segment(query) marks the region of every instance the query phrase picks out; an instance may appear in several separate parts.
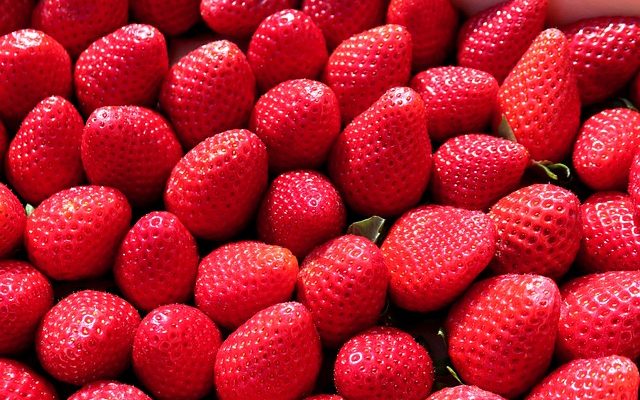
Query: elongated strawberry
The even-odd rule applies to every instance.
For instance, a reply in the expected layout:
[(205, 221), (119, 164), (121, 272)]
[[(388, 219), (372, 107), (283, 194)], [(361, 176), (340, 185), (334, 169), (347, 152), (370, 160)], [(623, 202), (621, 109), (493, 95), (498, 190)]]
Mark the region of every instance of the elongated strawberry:
[(68, 400), (94, 400), (98, 399), (109, 400), (150, 400), (152, 399), (139, 389), (130, 385), (113, 381), (96, 381), (85, 386), (73, 394)]
[(21, 362), (4, 358), (0, 358), (0, 396), (6, 400), (23, 400), (27, 399), (50, 400), (57, 400), (58, 397), (52, 384)]
[(459, 386), (451, 387), (440, 390), (430, 395), (426, 400), (505, 400), (503, 397), (486, 391), (474, 386), (460, 385)]
[(631, 199), (634, 209), (633, 213), (635, 218), (640, 221), (640, 152), (634, 156), (632, 161), (629, 173), (629, 180), (628, 187), (627, 191)]
[(207, 25), (214, 31), (226, 35), (237, 37), (247, 37), (251, 35), (265, 18), (274, 13), (281, 10), (294, 8), (296, 4), (296, 0), (255, 0), (239, 2), (232, 0), (203, 0), (200, 5), (200, 12)]
[(0, 0), (0, 7), (3, 11), (0, 15), (0, 36), (22, 29), (27, 28), (29, 25), (32, 11), (35, 4), (35, 0)]
[(131, 14), (133, 19), (140, 22), (154, 26), (165, 34), (172, 36), (178, 35), (188, 30), (197, 23), (200, 18), (199, 8), (200, 4), (200, 0), (165, 0), (161, 2), (153, 0), (129, 0)]
[(0, 182), (0, 258), (6, 258), (22, 243), (23, 235), (25, 230), (26, 220), (26, 216), (25, 211), (20, 201), (11, 190), (11, 189)]

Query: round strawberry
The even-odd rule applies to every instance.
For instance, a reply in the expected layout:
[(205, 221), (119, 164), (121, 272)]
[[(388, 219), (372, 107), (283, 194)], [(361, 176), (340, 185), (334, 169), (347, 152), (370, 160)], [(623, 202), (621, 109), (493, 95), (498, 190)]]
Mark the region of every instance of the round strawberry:
[(111, 267), (121, 240), (127, 232), (131, 218), (131, 209), (124, 195), (115, 189), (99, 186), (81, 186), (58, 192), (41, 203), (32, 213), (27, 220), (25, 234), (25, 244), (29, 258), (34, 265), (49, 277), (58, 280), (76, 280), (100, 276)]
[(29, 25), (32, 11), (35, 5), (35, 0), (0, 0), (0, 9), (4, 11), (0, 15), (0, 36), (22, 29), (27, 28)]
[(104, 292), (85, 290), (70, 295), (59, 302), (46, 314), (38, 330), (36, 341), (36, 349), (39, 361), (46, 371), (57, 380), (75, 385), (82, 385), (102, 379), (111, 379), (122, 373), (129, 364), (134, 336), (141, 319), (136, 309), (120, 297)]
[(294, 302), (275, 304), (257, 313), (230, 335), (222, 344), (216, 357), (215, 374), (215, 385), (219, 400), (250, 400), (267, 399), (292, 400), (299, 399), (313, 388), (320, 369), (322, 356), (320, 340), (313, 323), (311, 314), (303, 305)]
[(200, 7), (200, 12), (205, 22), (212, 30), (221, 34), (236, 37), (247, 37), (251, 35), (265, 18), (274, 13), (280, 10), (294, 8), (297, 2), (296, 0), (275, 0), (245, 1), (239, 2), (235, 0), (202, 0)]
[(181, 34), (188, 30), (199, 21), (200, 17), (199, 7), (200, 5), (200, 0), (163, 0), (161, 3), (156, 0), (129, 0), (130, 10), (132, 14), (132, 18), (137, 21), (154, 26), (167, 35), (173, 36)]
[(505, 400), (503, 397), (481, 389), (475, 386), (461, 385), (458, 386), (445, 388), (431, 394), (426, 400)]
[(139, 389), (133, 386), (113, 381), (97, 381), (87, 385), (73, 394), (68, 400), (143, 400), (150, 400), (152, 399)]
[(23, 207), (19, 200), (11, 190), (5, 185), (0, 182), (0, 258), (4, 258), (10, 255), (22, 242), (27, 218)]
[(4, 358), (0, 358), (0, 397), (5, 400), (26, 400), (30, 399), (45, 400), (58, 400), (58, 397), (53, 386), (42, 377), (20, 362)]
[(433, 383), (433, 367), (431, 359), (427, 351), (408, 334), (395, 328), (376, 327), (355, 336), (345, 343), (340, 350), (335, 363), (334, 378), (338, 393), (346, 399), (353, 400), (384, 400), (388, 399), (421, 400), (429, 393)]
[(634, 217), (640, 221), (640, 151), (634, 157), (630, 167), (628, 188), (627, 191), (629, 194), (634, 207)]

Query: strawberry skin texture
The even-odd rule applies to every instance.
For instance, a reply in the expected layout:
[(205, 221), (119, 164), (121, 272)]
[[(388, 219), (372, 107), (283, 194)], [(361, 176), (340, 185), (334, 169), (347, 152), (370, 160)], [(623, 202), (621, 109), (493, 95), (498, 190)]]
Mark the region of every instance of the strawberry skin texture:
[(440, 390), (430, 395), (426, 400), (505, 400), (503, 397), (486, 391), (474, 386), (460, 385), (459, 386), (451, 387)]
[(22, 29), (27, 28), (29, 25), (32, 11), (35, 5), (35, 0), (0, 0), (0, 9), (4, 11), (0, 15), (0, 36)]
[(16, 135), (11, 142), (6, 157), (6, 175), (8, 180), (21, 197), (31, 204), (38, 204), (50, 196), (60, 191), (80, 184), (83, 180), (84, 173), (80, 153), (80, 147), (84, 122), (81, 116), (72, 103), (59, 96), (52, 96), (41, 101), (24, 119)]
[(136, 331), (133, 347), (133, 366), (135, 373), (157, 400), (199, 400), (212, 390), (216, 354), (222, 341), (218, 328), (206, 315), (197, 309), (183, 304), (174, 304), (160, 307), (152, 311), (145, 317)]
[(634, 157), (631, 165), (629, 175), (628, 192), (632, 202), (634, 209), (634, 217), (640, 221), (640, 153), (637, 153)]
[(473, 385), (508, 398), (514, 398), (524, 393), (544, 375), (552, 359), (561, 305), (560, 293), (556, 285), (550, 278), (534, 275), (520, 275), (506, 274), (475, 283), (452, 308), (447, 318), (446, 325), (449, 343), (449, 355), (453, 364), (461, 378), (466, 384)]
[(141, 218), (129, 231), (120, 246), (113, 270), (115, 281), (126, 299), (139, 309), (149, 311), (159, 306), (172, 303), (185, 303), (190, 299), (195, 282), (199, 260), (198, 251), (195, 241), (185, 226), (173, 214), (163, 211), (149, 213)]
[(267, 186), (268, 172), (267, 148), (254, 133), (246, 130), (230, 130), (204, 140), (185, 155), (174, 168), (168, 181), (164, 197), (167, 211), (172, 212), (181, 220), (194, 236), (210, 240), (226, 240), (238, 234), (247, 224), (257, 209), (263, 193)]
[(504, 116), (509, 124), (517, 141), (527, 147), (533, 159), (540, 161), (547, 160), (555, 162), (561, 161), (569, 152), (579, 128), (580, 120), (580, 102), (575, 77), (572, 69), (570, 52), (568, 43), (561, 31), (552, 28), (544, 31), (537, 37), (505, 80), (499, 90), (497, 114)]
[(290, 302), (277, 304), (258, 312), (230, 335), (222, 344), (216, 357), (215, 374), (215, 384), (219, 400), (253, 400), (266, 399), (293, 400), (301, 398), (313, 388), (320, 369), (322, 356), (320, 339), (314, 326), (310, 312), (300, 303)]
[(525, 400), (604, 399), (615, 400), (636, 399), (638, 395), (638, 387), (640, 383), (640, 379), (637, 366), (628, 358), (616, 356), (575, 360), (560, 367), (554, 371), (535, 387)]
[(518, 143), (484, 134), (469, 134), (453, 138), (444, 143), (433, 155), (433, 170), (431, 192), (435, 201), (440, 204), (475, 210), (485, 210), (495, 203), (498, 199), (516, 188), (530, 162), (529, 154), (525, 147)]
[(133, 386), (113, 381), (98, 381), (87, 385), (72, 395), (68, 400), (95, 400), (99, 399), (110, 400), (153, 400), (139, 389)]
[(129, 364), (134, 336), (141, 319), (134, 307), (119, 297), (108, 293), (90, 290), (84, 290), (70, 295), (59, 302), (46, 314), (38, 330), (36, 341), (36, 350), (40, 363), (49, 374), (59, 381), (76, 385), (82, 385), (102, 379), (111, 379), (122, 373)]
[(5, 258), (12, 254), (13, 251), (17, 249), (22, 242), (27, 218), (23, 207), (20, 201), (11, 190), (11, 189), (0, 182), (0, 258)]
[(97, 40), (81, 53), (75, 65), (74, 75), (75, 89), (79, 103), (85, 115), (89, 115), (94, 109), (105, 106), (132, 105), (154, 106), (157, 101), (161, 83), (169, 68), (167, 47), (163, 34), (151, 25), (131, 24), (123, 27)]
[(324, 71), (323, 80), (335, 93), (340, 103), (341, 114), (343, 122), (347, 123), (371, 106), (381, 96), (392, 87), (405, 85), (409, 82), (412, 56), (412, 40), (410, 34), (404, 26), (389, 24), (371, 29), (353, 36), (341, 43), (330, 56)]
[(255, 241), (243, 241), (223, 245), (212, 252), (202, 260), (199, 266), (195, 290), (195, 300), (197, 307), (210, 317), (215, 323), (232, 330), (237, 328), (258, 312), (275, 304), (287, 301), (291, 298), (295, 285), (298, 272), (298, 261), (288, 249)]
[(5, 358), (0, 358), (0, 397), (6, 400), (25, 400), (29, 399), (46, 400), (58, 400), (58, 397), (53, 386), (43, 378), (25, 365), (19, 362)]
[(274, 179), (263, 200), (259, 212), (257, 222), (258, 237), (264, 242), (285, 247), (301, 260), (315, 247), (338, 236), (343, 232), (346, 225), (346, 210), (343, 202), (337, 190), (328, 178), (314, 171), (294, 171), (280, 175)]
[(173, 124), (180, 140), (186, 149), (190, 149), (203, 140), (225, 130), (242, 127), (248, 121), (255, 97), (255, 78), (246, 57), (234, 43), (224, 40), (206, 44), (189, 53), (170, 69), (162, 85), (160, 97), (160, 105)]
[(235, 0), (202, 0), (200, 7), (200, 12), (203, 19), (208, 26), (214, 31), (221, 34), (239, 38), (251, 36), (256, 29), (263, 20), (270, 15), (280, 10), (296, 8), (298, 0), (252, 0), (239, 2)]
[(346, 399), (353, 400), (422, 400), (429, 393), (433, 383), (433, 364), (425, 348), (420, 345), (408, 334), (395, 328), (383, 327), (375, 327), (353, 337), (343, 345), (339, 352), (335, 363), (334, 378), (338, 393)]
[(396, 221), (382, 245), (382, 250), (386, 264), (390, 272), (390, 293), (392, 301), (400, 307), (407, 310), (423, 312), (435, 311), (450, 303), (463, 292), (489, 263), (495, 251), (496, 239), (495, 227), (487, 215), (479, 211), (473, 211), (446, 206), (427, 205), (411, 210)]
[(431, 171), (431, 146), (426, 127), (427, 118), (424, 105), (418, 93), (409, 88), (399, 87), (390, 89), (368, 109), (351, 122), (337, 138), (329, 158), (329, 170), (332, 180), (340, 190), (348, 206), (357, 213), (364, 215), (378, 215), (384, 217), (401, 214), (419, 202), (428, 184)]
[(574, 144), (573, 157), (573, 166), (580, 179), (592, 189), (596, 191), (618, 190), (622, 191), (627, 188), (629, 173), (632, 161), (640, 142), (640, 113), (627, 108), (618, 108), (614, 109), (608, 109), (592, 116), (584, 123)]
[(198, 22), (200, 18), (200, 0), (165, 0), (161, 2), (154, 0), (129, 0), (130, 8), (132, 19), (155, 27), (167, 35), (175, 36), (185, 32)]
[(536, 37), (540, 33), (544, 26), (548, 4), (548, 0), (511, 0), (502, 2), (475, 15), (468, 19), (460, 30), (458, 38), (458, 51), (457, 55), (458, 65), (483, 70), (493, 75), (499, 83), (503, 81)]

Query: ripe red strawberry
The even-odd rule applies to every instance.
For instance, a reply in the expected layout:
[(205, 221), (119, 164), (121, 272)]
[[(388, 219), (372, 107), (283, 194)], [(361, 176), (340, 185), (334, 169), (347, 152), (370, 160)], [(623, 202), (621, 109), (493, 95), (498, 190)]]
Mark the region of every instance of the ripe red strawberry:
[(433, 170), (431, 192), (435, 202), (462, 208), (482, 210), (486, 209), (492, 205), (500, 198), (516, 188), (530, 162), (529, 154), (525, 147), (518, 143), (484, 134), (469, 134), (453, 138), (444, 143), (433, 155)]
[(440, 390), (430, 395), (426, 400), (505, 400), (503, 397), (486, 391), (474, 386), (460, 385), (459, 386), (451, 387)]
[(0, 36), (22, 29), (27, 28), (29, 25), (32, 11), (35, 4), (35, 0), (0, 0), (0, 9), (4, 11), (0, 15)]
[(184, 154), (172, 128), (161, 115), (152, 110), (136, 106), (110, 106), (96, 109), (90, 116), (83, 131), (81, 150), (82, 161), (89, 183), (108, 186), (121, 190), (134, 206), (143, 207), (153, 204), (161, 198), (167, 180), (172, 170)]
[(534, 160), (560, 161), (569, 153), (580, 124), (580, 102), (575, 77), (572, 70), (570, 53), (568, 43), (561, 31), (552, 28), (544, 31), (537, 37), (501, 86), (498, 95), (497, 115), (503, 115), (512, 130), (516, 140), (527, 148)]
[(485, 71), (493, 75), (500, 84), (504, 80), (536, 37), (540, 33), (544, 26), (548, 4), (548, 0), (508, 0), (500, 3), (473, 16), (466, 21), (459, 32), (457, 60), (459, 65)]
[(200, 7), (200, 12), (205, 22), (212, 30), (221, 34), (237, 37), (247, 37), (251, 35), (262, 21), (268, 16), (276, 12), (284, 9), (295, 8), (297, 0), (252, 0), (239, 2), (235, 0), (202, 0)]
[(80, 114), (70, 102), (59, 96), (52, 96), (41, 101), (25, 118), (10, 145), (6, 157), (6, 175), (8, 180), (21, 197), (31, 204), (38, 204), (48, 197), (62, 190), (78, 185), (82, 182), (84, 173), (80, 155), (80, 146), (84, 122)]
[(412, 41), (410, 33), (403, 26), (390, 24), (377, 27), (355, 35), (341, 43), (330, 56), (324, 71), (323, 80), (335, 93), (339, 101), (343, 123), (347, 123), (371, 106), (381, 96), (389, 89), (396, 86), (402, 86), (408, 83), (410, 76), (412, 53)]
[(267, 185), (268, 176), (268, 164), (266, 147), (256, 135), (246, 130), (230, 130), (204, 140), (185, 155), (174, 168), (167, 183), (164, 197), (166, 209), (174, 214), (181, 220), (194, 236), (210, 240), (224, 240), (233, 237), (245, 227), (256, 210)]
[(427, 118), (423, 101), (416, 92), (408, 88), (399, 87), (390, 89), (369, 108), (350, 123), (338, 137), (333, 147), (329, 161), (329, 169), (332, 180), (340, 190), (347, 204), (356, 212), (365, 215), (393, 216), (401, 213), (418, 203), (428, 184), (431, 168), (431, 146), (426, 128)]
[(243, 241), (223, 245), (212, 252), (200, 262), (195, 289), (195, 300), (197, 307), (210, 317), (215, 323), (230, 329), (236, 329), (259, 311), (269, 306), (290, 300), (293, 292), (298, 272), (298, 261), (288, 249), (255, 241)]
[(575, 170), (582, 181), (595, 191), (618, 190), (622, 191), (627, 189), (629, 172), (633, 158), (640, 143), (640, 113), (627, 108), (618, 108), (614, 109), (608, 109), (592, 116), (584, 123), (574, 145), (573, 156), (573, 163)]
[(38, 2), (33, 12), (32, 21), (33, 28), (40, 30), (52, 36), (66, 48), (72, 58), (76, 57), (94, 41), (103, 36), (126, 24), (128, 17), (128, 0), (43, 0)]
[(312, 390), (321, 365), (321, 344), (310, 313), (303, 305), (293, 302), (276, 304), (259, 312), (227, 337), (218, 351), (215, 368), (215, 384), (219, 400), (249, 400), (268, 399), (295, 400)]
[(143, 400), (150, 400), (152, 399), (139, 389), (133, 386), (113, 381), (97, 381), (87, 385), (73, 394), (68, 400)]
[(433, 368), (431, 359), (425, 348), (418, 344), (409, 334), (394, 328), (376, 327), (355, 336), (345, 343), (340, 350), (335, 363), (334, 376), (336, 387), (339, 394), (350, 400), (384, 400), (389, 399), (422, 400), (430, 392), (433, 382)]
[(382, 251), (391, 276), (390, 285), (390, 293), (392, 301), (402, 308), (413, 311), (425, 312), (438, 310), (453, 301), (468, 287), (490, 262), (495, 250), (496, 232), (494, 225), (485, 213), (444, 206), (428, 205), (409, 211), (395, 222), (382, 245)]
[(0, 397), (6, 400), (24, 400), (28, 399), (47, 400), (58, 400), (56, 392), (53, 386), (38, 374), (33, 371), (25, 365), (17, 361), (4, 358), (0, 358)]
[(36, 349), (39, 361), (46, 371), (57, 380), (75, 385), (82, 385), (102, 379), (111, 379), (123, 372), (129, 363), (134, 335), (141, 320), (136, 309), (120, 297), (104, 292), (85, 290), (70, 295), (59, 302), (46, 314), (38, 330), (36, 341)]
[(71, 62), (69, 56), (63, 47), (50, 36), (38, 31), (30, 29), (26, 29), (13, 32), (4, 36), (0, 37), (0, 119), (10, 126), (17, 126), (24, 116), (41, 100), (52, 95), (57, 95), (68, 97), (71, 93)]
[(581, 99), (583, 104), (589, 104), (605, 100), (624, 87), (631, 79), (640, 66), (640, 17), (599, 17), (579, 21), (563, 28), (565, 34), (569, 42), (572, 61), (577, 79)]
[(199, 260), (197, 247), (194, 239), (186, 228), (175, 215), (163, 211), (149, 213), (141, 218), (129, 231), (122, 242), (114, 266), (114, 278), (124, 297), (140, 310), (149, 311), (161, 305), (173, 303), (184, 303), (190, 299), (195, 282)]
[(515, 191), (499, 200), (490, 210), (489, 215), (497, 227), (498, 236), (495, 254), (490, 267), (496, 274), (517, 273), (532, 273), (558, 279), (568, 271), (576, 257), (581, 242), (580, 200), (569, 190), (550, 184), (535, 184)]
[(629, 358), (615, 356), (592, 359), (585, 359), (575, 360), (560, 367), (554, 371), (535, 387), (526, 399), (531, 400), (564, 399), (609, 399), (613, 400), (636, 399), (638, 395), (638, 387), (640, 383), (640, 379), (637, 366)]
[(628, 192), (630, 196), (634, 209), (634, 217), (640, 222), (640, 152), (638, 152), (633, 159), (631, 165), (629, 175)]
[(174, 36), (185, 32), (198, 22), (200, 18), (199, 8), (200, 4), (200, 0), (164, 0), (161, 2), (154, 0), (129, 0), (131, 14), (133, 19), (140, 22), (154, 26), (167, 35)]
[(283, 82), (267, 92), (256, 103), (250, 119), (250, 129), (256, 133), (266, 145), (269, 156), (269, 166), (272, 171), (279, 172), (287, 170), (303, 168), (318, 168), (326, 161), (331, 146), (340, 132), (341, 120), (338, 99), (330, 88), (321, 82), (305, 79)]
[(143, 384), (159, 400), (200, 400), (212, 390), (216, 354), (222, 341), (218, 328), (207, 316), (197, 309), (183, 304), (174, 304), (157, 308), (146, 316), (137, 329), (133, 345), (133, 367), (136, 374)]
[(346, 226), (346, 211), (340, 195), (329, 179), (314, 171), (293, 171), (279, 176), (273, 181), (263, 200), (258, 214), (257, 227), (259, 238), (267, 243), (279, 245), (289, 249), (294, 255), (300, 259), (304, 258), (312, 249), (321, 244), (340, 235)]
[(255, 95), (255, 78), (246, 57), (236, 45), (226, 40), (221, 40), (204, 45), (189, 53), (170, 69), (164, 81), (160, 96), (160, 104), (173, 124), (180, 140), (188, 150), (203, 140), (217, 133), (230, 129), (242, 127), (249, 118)]
[(76, 280), (100, 276), (106, 272), (111, 266), (121, 241), (128, 229), (131, 218), (131, 209), (124, 195), (115, 189), (99, 186), (81, 186), (58, 192), (41, 203), (32, 213), (27, 220), (25, 232), (25, 244), (29, 258), (34, 265), (49, 277), (58, 280)]
[(25, 211), (20, 201), (11, 190), (5, 185), (0, 182), (0, 258), (8, 257), (22, 242), (24, 232), (26, 223), (26, 216)]
[(162, 81), (169, 68), (167, 48), (164, 37), (157, 28), (149, 25), (131, 24), (123, 27), (95, 41), (81, 54), (76, 62), (74, 74), (75, 90), (80, 105), (85, 115), (89, 115), (94, 109), (105, 106), (132, 105), (155, 106)]

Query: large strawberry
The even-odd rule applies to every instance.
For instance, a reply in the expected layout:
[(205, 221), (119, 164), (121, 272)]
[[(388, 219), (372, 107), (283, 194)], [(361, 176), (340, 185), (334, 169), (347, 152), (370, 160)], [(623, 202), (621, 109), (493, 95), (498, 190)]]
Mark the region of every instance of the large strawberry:
[(431, 170), (431, 146), (426, 126), (427, 120), (424, 104), (418, 93), (409, 88), (399, 87), (390, 89), (370, 107), (350, 123), (338, 137), (333, 147), (329, 162), (329, 169), (332, 180), (341, 191), (347, 204), (356, 212), (366, 215), (396, 216), (418, 203), (427, 186)]
[(0, 9), (3, 11), (0, 14), (0, 36), (22, 29), (27, 28), (29, 25), (32, 11), (35, 4), (35, 0), (0, 0)]
[(425, 400), (505, 400), (503, 397), (481, 389), (475, 386), (459, 385), (458, 386), (446, 388), (433, 393)]
[(211, 240), (223, 240), (234, 236), (244, 228), (256, 210), (267, 184), (268, 164), (266, 147), (256, 135), (246, 130), (230, 130), (204, 140), (185, 155), (174, 168), (168, 181), (164, 197), (167, 210), (175, 214), (195, 236)]
[(636, 220), (640, 221), (640, 151), (634, 157), (632, 161), (629, 173), (629, 181), (627, 191), (628, 192), (634, 207), (634, 216)]
[(185, 32), (198, 22), (200, 18), (199, 5), (200, 7), (200, 0), (164, 0), (160, 2), (156, 0), (129, 0), (131, 14), (133, 19), (140, 22), (154, 26), (167, 35), (174, 36)]
[(226, 35), (237, 37), (246, 37), (251, 35), (262, 21), (268, 16), (278, 11), (285, 9), (295, 8), (297, 0), (253, 0), (240, 2), (233, 0), (202, 0), (200, 6), (200, 10), (202, 17), (208, 26), (214, 31)]
[(218, 351), (215, 368), (215, 385), (219, 400), (256, 400), (265, 399), (294, 400), (300, 398), (312, 389), (320, 369), (322, 356), (320, 340), (313, 323), (311, 314), (303, 305), (293, 302), (277, 304), (260, 311), (227, 337)]
[(391, 299), (399, 306), (408, 310), (424, 312), (438, 310), (451, 302), (463, 292), (489, 263), (494, 253), (496, 238), (495, 227), (487, 215), (479, 211), (472, 211), (445, 206), (428, 205), (409, 211), (394, 224), (382, 245), (382, 251), (391, 276), (390, 287)]
[(560, 312), (561, 299), (558, 288), (551, 279), (535, 275), (517, 275), (507, 274), (481, 281), (472, 286), (452, 308), (446, 322), (446, 329), (449, 336), (449, 354), (455, 368), (465, 383), (510, 398), (521, 395), (542, 377), (550, 364), (553, 353)]
[(11, 190), (11, 189), (0, 182), (0, 258), (4, 258), (12, 254), (22, 242), (26, 223), (26, 216), (25, 211), (20, 201)]
[(130, 385), (114, 381), (96, 381), (85, 386), (70, 396), (68, 400), (95, 400), (99, 399), (104, 400), (150, 400), (152, 399), (139, 389)]
[(342, 120), (347, 123), (368, 108), (389, 89), (395, 86), (402, 86), (408, 83), (410, 76), (412, 53), (412, 41), (410, 33), (403, 26), (388, 24), (354, 35), (340, 44), (330, 56), (324, 71), (323, 81), (334, 91), (338, 98), (340, 104)]
[(38, 374), (25, 365), (17, 361), (4, 358), (0, 358), (0, 397), (5, 400), (25, 400), (29, 399), (46, 400), (59, 400), (54, 388), (51, 384)]
[(77, 385), (83, 385), (97, 380), (114, 378), (124, 371), (129, 364), (134, 336), (141, 319), (135, 308), (120, 297), (104, 292), (85, 290), (70, 295), (59, 302), (46, 314), (38, 330), (36, 341), (36, 348), (39, 361), (46, 371), (59, 381)]

